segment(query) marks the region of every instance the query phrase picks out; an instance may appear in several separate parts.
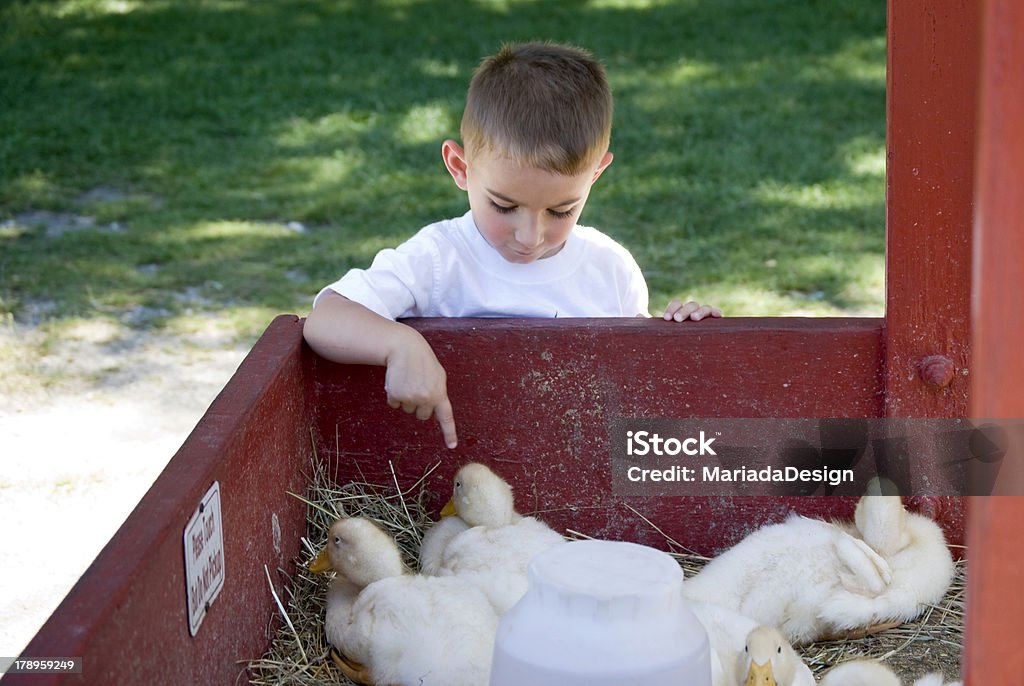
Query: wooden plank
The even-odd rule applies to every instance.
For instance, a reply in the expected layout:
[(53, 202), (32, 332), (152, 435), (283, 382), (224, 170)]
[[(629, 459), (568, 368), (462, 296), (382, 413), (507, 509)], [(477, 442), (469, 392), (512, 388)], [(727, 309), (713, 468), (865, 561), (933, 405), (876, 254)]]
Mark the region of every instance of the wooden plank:
[[(6, 675), (2, 684), (234, 684), (247, 661), (262, 654), (266, 647), (268, 619), (276, 615), (263, 568), (267, 564), (274, 579), (284, 585), (277, 568), (291, 571), (305, 525), (305, 506), (285, 491), (303, 492), (306, 485), (305, 463), (310, 451), (310, 419), (301, 355), (301, 322), (293, 316), (275, 320), (163, 473), (22, 654), (26, 657), (82, 656), (83, 672), (78, 675)], [(202, 496), (215, 479), (221, 483), (226, 582), (194, 639), (189, 634), (184, 575), (183, 530)], [(75, 534), (73, 521), (62, 531), (48, 532), (55, 540)]]
[[(1024, 314), (1019, 295), (1024, 279), (1024, 133), (1024, 5), (1017, 0), (989, 0), (984, 4), (983, 39), (977, 168), (973, 323), (972, 414), (979, 417), (1024, 418), (1024, 359), (1019, 350), (1024, 334)], [(1024, 554), (1019, 544), (1020, 525), (1024, 518), (1024, 499), (1017, 497), (972, 498), (970, 511), (967, 628), (965, 651), (965, 673), (967, 686), (1020, 683), (1024, 672), (1024, 655), (1016, 638), (1020, 618), (1024, 613)], [(1017, 494), (1024, 493), (1024, 446), (1012, 445), (1001, 469), (997, 490)]]
[(887, 132), (887, 283), (885, 356), (887, 417), (966, 417), (969, 384), (969, 332), (972, 200), (978, 29), (975, 3), (959, 0), (889, 0), (888, 9)]
[[(880, 417), (882, 412), (881, 321), (876, 319), (727, 319), (682, 326), (657, 320), (424, 320), (412, 322), (430, 341), (445, 367), (460, 437), (460, 448), (448, 452), (433, 421), (422, 422), (389, 408), (384, 402), (383, 369), (345, 366), (316, 360), (317, 408), (323, 455), (341, 446), (336, 472), (342, 481), (360, 474), (376, 483), (390, 483), (389, 459), (408, 486), (430, 466), (441, 463), (428, 482), (439, 507), (450, 491), (450, 479), (458, 465), (474, 459), (491, 465), (514, 485), (521, 510), (540, 513), (554, 526), (612, 539), (626, 539), (664, 547), (665, 539), (638, 515), (642, 514), (673, 538), (700, 552), (712, 553), (736, 542), (742, 535), (768, 521), (777, 521), (793, 510), (819, 516), (849, 516), (853, 498), (618, 497), (612, 492), (609, 426), (617, 418), (744, 417)], [(962, 537), (961, 505), (956, 498), (935, 498), (916, 505), (937, 514), (957, 541)]]

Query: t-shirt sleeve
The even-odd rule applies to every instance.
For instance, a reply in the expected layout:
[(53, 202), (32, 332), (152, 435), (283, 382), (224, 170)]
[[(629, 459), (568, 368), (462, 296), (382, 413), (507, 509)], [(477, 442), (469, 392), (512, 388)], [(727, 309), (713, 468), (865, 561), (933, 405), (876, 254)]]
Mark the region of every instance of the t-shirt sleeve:
[(417, 315), (429, 306), (439, 257), (436, 247), (426, 232), (423, 230), (396, 248), (383, 250), (378, 253), (368, 269), (352, 269), (340, 279), (324, 288), (314, 299), (314, 305), (327, 291), (333, 291), (364, 306), (382, 317), (393, 320), (404, 317)]
[(623, 311), (626, 316), (638, 316), (649, 317), (649, 293), (647, 284), (640, 268), (631, 254), (627, 253), (629, 266), (628, 273), (628, 279), (623, 296)]

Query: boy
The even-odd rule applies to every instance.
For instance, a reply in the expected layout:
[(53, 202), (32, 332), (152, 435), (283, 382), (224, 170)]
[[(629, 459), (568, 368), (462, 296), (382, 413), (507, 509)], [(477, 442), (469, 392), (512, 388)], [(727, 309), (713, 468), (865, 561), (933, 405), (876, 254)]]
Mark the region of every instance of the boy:
[[(423, 419), (436, 418), (449, 449), (457, 446), (457, 435), (443, 368), (422, 335), (395, 319), (413, 316), (504, 317), (561, 317), (648, 316), (648, 289), (638, 266), (627, 250), (597, 230), (576, 224), (593, 184), (613, 160), (609, 148), (613, 99), (601, 65), (585, 50), (549, 43), (508, 44), (481, 64), (471, 82), (460, 130), (464, 146), (448, 139), (442, 145), (442, 160), (458, 187), (468, 194), (470, 210), (462, 217), (429, 225), (396, 249), (380, 251), (367, 271), (355, 269), (321, 291), (304, 326), (304, 337), (316, 353), (335, 362), (386, 366), (387, 404)], [(722, 316), (718, 308), (673, 300), (663, 313), (666, 320), (683, 321)]]

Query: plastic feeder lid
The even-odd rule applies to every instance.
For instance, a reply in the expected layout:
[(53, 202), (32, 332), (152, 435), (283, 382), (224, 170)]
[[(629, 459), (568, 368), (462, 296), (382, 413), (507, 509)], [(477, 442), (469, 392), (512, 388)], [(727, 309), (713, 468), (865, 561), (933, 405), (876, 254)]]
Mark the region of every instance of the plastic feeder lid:
[(527, 593), (499, 622), (490, 686), (509, 686), (528, 683), (532, 686), (600, 686), (626, 684), (633, 686), (710, 686), (710, 660), (707, 634), (682, 597), (683, 572), (677, 563), (664, 552), (634, 543), (606, 541), (574, 541), (545, 550), (529, 562)]

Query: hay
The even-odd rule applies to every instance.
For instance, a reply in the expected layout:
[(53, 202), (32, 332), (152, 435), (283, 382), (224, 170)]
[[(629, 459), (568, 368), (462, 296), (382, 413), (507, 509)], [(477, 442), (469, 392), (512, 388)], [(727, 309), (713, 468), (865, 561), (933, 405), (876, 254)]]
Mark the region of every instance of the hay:
[[(302, 539), (304, 552), (296, 562), (297, 572), (293, 579), (278, 569), (277, 590), (269, 570), (267, 578), (281, 617), (271, 619), (268, 632), (277, 627), (266, 655), (247, 664), (249, 683), (258, 686), (311, 686), (323, 684), (354, 684), (336, 669), (328, 656), (329, 647), (323, 633), (324, 601), (330, 577), (307, 572), (307, 566), (326, 542), (329, 525), (339, 517), (364, 516), (378, 523), (396, 539), (407, 565), (415, 570), (423, 533), (433, 522), (427, 512), (435, 511), (442, 496), (427, 491), (423, 483), (437, 465), (431, 468), (410, 487), (402, 490), (392, 467), (392, 484), (370, 484), (362, 480), (340, 485), (332, 482), (333, 464), (313, 456), (308, 494), (295, 496), (307, 504), (307, 538)], [(929, 607), (917, 621), (861, 639), (815, 643), (798, 651), (818, 677), (834, 665), (860, 657), (883, 659), (907, 684), (926, 673), (941, 670), (949, 680), (959, 674), (963, 630), (966, 563), (957, 562), (954, 580), (942, 603)], [(709, 560), (686, 549), (633, 509), (638, 519), (665, 536), (666, 547), (690, 577)], [(569, 530), (569, 538), (589, 538), (585, 533)], [(340, 456), (351, 464), (359, 464), (350, 456)]]

